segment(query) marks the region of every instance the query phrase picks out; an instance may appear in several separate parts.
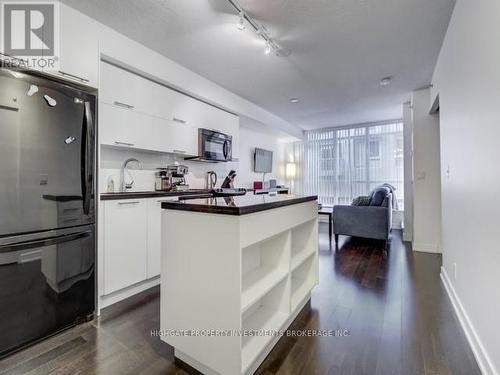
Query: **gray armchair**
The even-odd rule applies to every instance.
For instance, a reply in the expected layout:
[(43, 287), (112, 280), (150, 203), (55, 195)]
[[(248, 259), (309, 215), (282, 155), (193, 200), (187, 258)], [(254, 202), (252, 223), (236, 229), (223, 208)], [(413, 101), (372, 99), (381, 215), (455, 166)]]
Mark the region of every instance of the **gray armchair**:
[(333, 222), (336, 245), (337, 247), (339, 235), (343, 235), (381, 240), (385, 241), (385, 247), (386, 249), (392, 227), (392, 220), (393, 198), (390, 188), (382, 186), (372, 191), (367, 202), (369, 205), (341, 205), (333, 207)]

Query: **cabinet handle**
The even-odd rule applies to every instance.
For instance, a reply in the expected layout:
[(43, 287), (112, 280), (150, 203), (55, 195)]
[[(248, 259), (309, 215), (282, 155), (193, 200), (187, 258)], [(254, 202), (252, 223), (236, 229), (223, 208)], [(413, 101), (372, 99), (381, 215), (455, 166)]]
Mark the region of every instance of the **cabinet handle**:
[(175, 123), (176, 122), (183, 124), (186, 124), (186, 121), (175, 117), (172, 119)]
[(90, 82), (89, 80), (72, 74), (62, 71), (58, 71), (59, 74), (68, 77), (73, 78), (79, 80), (83, 82), (89, 83)]
[(114, 101), (114, 105), (125, 108), (130, 109), (134, 109), (135, 107), (131, 105), (124, 103), (116, 101)]
[(138, 204), (141, 202), (137, 201), (127, 201), (125, 202), (118, 202), (119, 205), (131, 205)]
[(79, 210), (81, 208), (67, 208), (63, 209), (63, 212), (71, 212)]
[(186, 151), (180, 150), (173, 150), (174, 153), (182, 154), (186, 154)]
[(130, 146), (134, 146), (134, 144), (133, 143), (129, 143), (125, 142), (115, 141), (114, 143), (117, 145)]

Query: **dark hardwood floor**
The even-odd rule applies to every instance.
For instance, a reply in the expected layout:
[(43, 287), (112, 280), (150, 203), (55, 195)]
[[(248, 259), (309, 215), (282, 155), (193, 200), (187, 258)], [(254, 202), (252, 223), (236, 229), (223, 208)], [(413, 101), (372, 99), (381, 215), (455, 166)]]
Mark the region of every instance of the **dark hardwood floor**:
[[(290, 329), (298, 330), (348, 330), (347, 336), (331, 337), (283, 337), (256, 373), (264, 375), (279, 374), (409, 374), (471, 375), (480, 373), (439, 278), (441, 260), (439, 255), (415, 253), (402, 243), (399, 232), (394, 231), (388, 255), (382, 251), (382, 244), (365, 240), (341, 237), (339, 250), (330, 251), (327, 228), (322, 226), (320, 238), (320, 285), (313, 290), (311, 304), (306, 306)], [(150, 335), (151, 330), (159, 328), (159, 288), (154, 288), (104, 310), (99, 320), (70, 329), (35, 346), (0, 361), (0, 374), (187, 374), (173, 363), (173, 349)]]

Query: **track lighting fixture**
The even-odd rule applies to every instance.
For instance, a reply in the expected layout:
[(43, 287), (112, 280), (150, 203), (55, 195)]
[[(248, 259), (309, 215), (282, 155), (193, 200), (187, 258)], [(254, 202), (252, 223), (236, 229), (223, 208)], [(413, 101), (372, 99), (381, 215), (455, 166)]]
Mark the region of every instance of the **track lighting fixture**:
[(283, 48), (274, 40), (273, 40), (264, 26), (258, 23), (251, 17), (246, 13), (238, 2), (238, 0), (227, 0), (230, 4), (238, 13), (239, 20), (237, 26), (239, 30), (244, 30), (247, 24), (250, 25), (258, 37), (262, 38), (265, 43), (265, 49), (264, 51), (265, 55), (269, 55), (273, 50), (277, 56), (288, 56), (292, 53), (289, 49)]

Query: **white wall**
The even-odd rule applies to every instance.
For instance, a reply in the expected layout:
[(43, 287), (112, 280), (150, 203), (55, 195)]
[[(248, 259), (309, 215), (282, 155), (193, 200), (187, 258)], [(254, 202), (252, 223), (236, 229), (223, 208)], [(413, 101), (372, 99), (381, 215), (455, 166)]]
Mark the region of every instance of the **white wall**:
[(440, 154), (440, 135), (438, 115), (429, 115), (430, 89), (414, 91), (412, 97), (413, 158), (413, 228), (412, 232), (413, 240), (413, 251), (440, 252), (441, 234), (441, 197)]
[(267, 131), (263, 128), (250, 127), (248, 123), (248, 119), (241, 118), (240, 123), (240, 159), (238, 167), (238, 180), (240, 184), (245, 187), (252, 187), (254, 181), (262, 181), (263, 173), (254, 173), (254, 152), (256, 147), (265, 149), (273, 152), (273, 172), (265, 175), (266, 181), (273, 179), (277, 179), (278, 183), (286, 185), (284, 169), (285, 169), (285, 145), (282, 139), (278, 136)]
[(434, 76), (433, 83), (439, 92), (440, 106), (442, 184), (442, 243), (444, 272), (448, 275), (450, 288), (455, 291), (457, 305), (474, 351), (484, 374), (498, 374), (500, 370), (500, 274), (499, 270), (500, 260), (499, 223), (500, 203), (498, 196), (500, 181), (500, 46), (500, 0), (484, 0), (476, 1), (458, 0), (442, 48)]
[(404, 148), (404, 221), (403, 240), (412, 242), (413, 238), (413, 132), (412, 115), (411, 102), (403, 103)]

